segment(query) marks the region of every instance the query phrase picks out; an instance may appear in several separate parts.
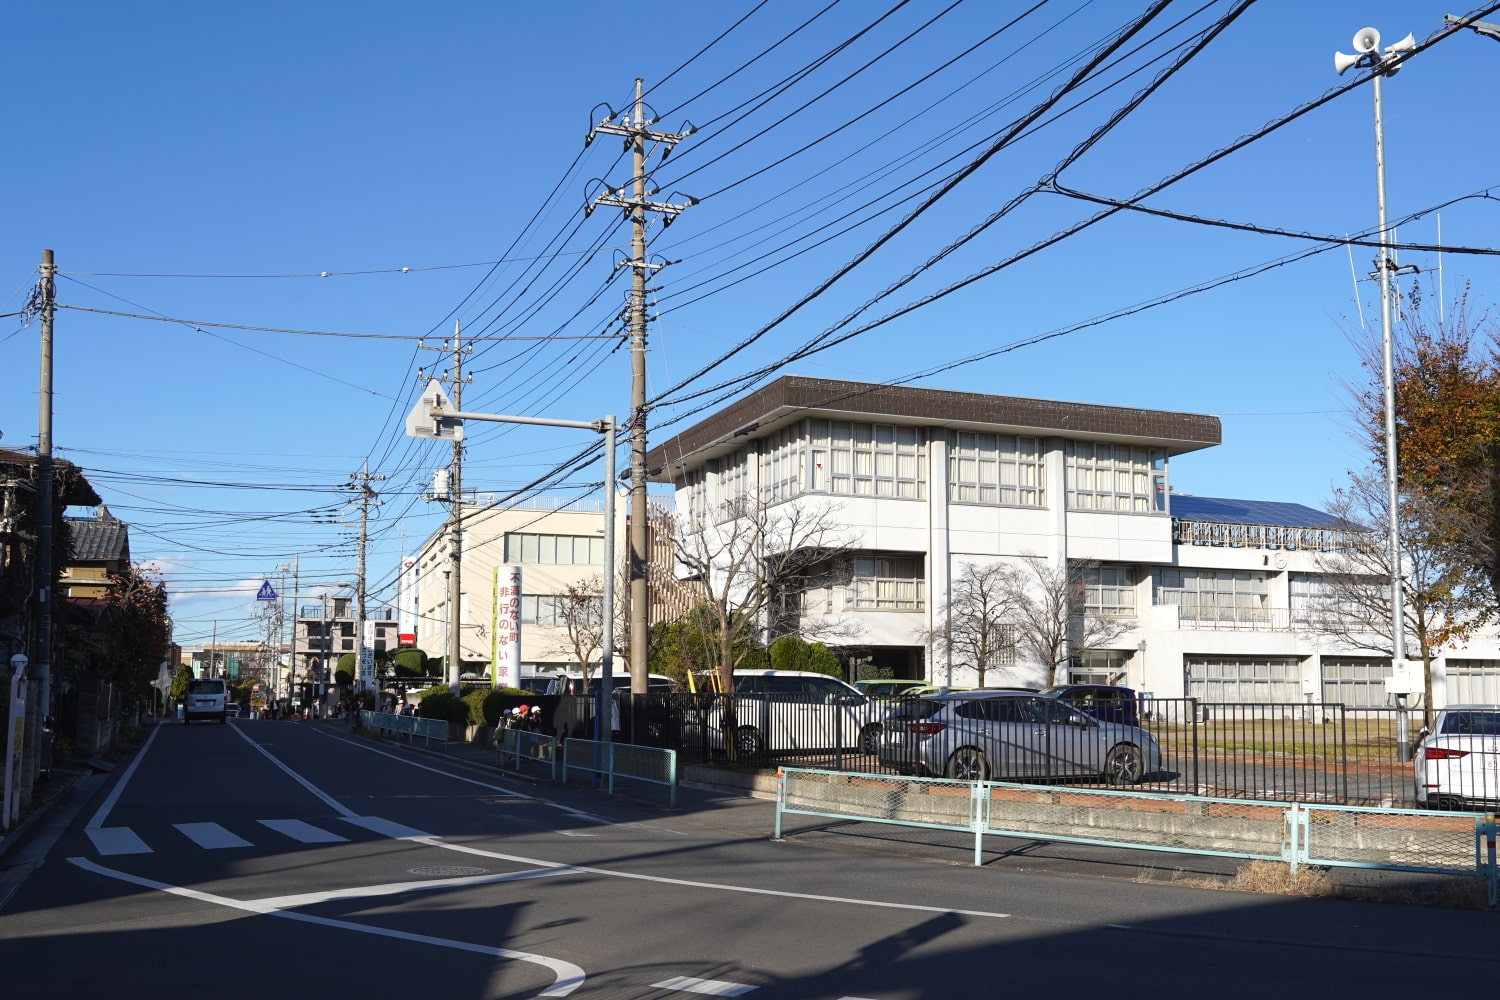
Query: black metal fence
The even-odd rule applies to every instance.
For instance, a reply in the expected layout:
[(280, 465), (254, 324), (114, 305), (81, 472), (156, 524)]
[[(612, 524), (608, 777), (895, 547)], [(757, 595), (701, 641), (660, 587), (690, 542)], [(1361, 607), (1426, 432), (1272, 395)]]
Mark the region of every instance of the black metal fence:
[[(677, 750), (682, 761), (708, 761), (763, 767), (784, 763), (837, 770), (972, 777), (964, 768), (982, 767), (988, 777), (1095, 786), (1128, 783), (1155, 790), (1216, 797), (1407, 807), (1418, 805), (1412, 751), (1424, 721), (1421, 712), (1327, 704), (1210, 703), (1191, 698), (1141, 700), (1134, 718), (1096, 720), (1081, 726), (1069, 705), (1039, 709), (1053, 715), (1005, 720), (969, 719), (935, 715), (936, 702), (922, 698), (864, 699), (775, 694), (712, 695), (675, 693), (633, 696), (621, 702), (616, 726), (619, 740)], [(580, 737), (593, 714), (587, 698), (563, 696), (552, 715)], [(978, 748), (980, 731), (991, 733), (989, 749), (960, 754)]]

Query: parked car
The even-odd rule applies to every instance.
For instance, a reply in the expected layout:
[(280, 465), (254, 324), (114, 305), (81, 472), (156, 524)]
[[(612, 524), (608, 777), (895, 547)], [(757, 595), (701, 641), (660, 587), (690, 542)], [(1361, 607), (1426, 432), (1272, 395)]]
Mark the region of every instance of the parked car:
[(184, 724), (189, 724), (198, 719), (215, 719), (221, 723), (226, 722), (228, 714), (228, 690), (225, 680), (221, 678), (199, 678), (189, 680), (184, 700), (183, 713)]
[(1135, 726), (1140, 724), (1137, 693), (1132, 688), (1097, 684), (1066, 684), (1047, 687), (1040, 692), (1041, 696), (1061, 699), (1097, 719)]
[(1458, 810), (1493, 808), (1500, 805), (1500, 705), (1452, 705), (1438, 712), (1432, 730), (1423, 730), (1423, 737), (1413, 755), (1416, 802), (1419, 808)]
[(856, 750), (872, 754), (877, 751), (885, 719), (893, 711), (891, 702), (877, 701), (836, 677), (816, 672), (768, 670), (735, 670), (733, 695), (706, 695), (702, 710), (684, 719), (685, 737), (703, 739), (711, 748), (723, 748), (724, 713), (732, 707), (735, 747), (740, 754), (749, 756), (815, 751)]
[(857, 680), (853, 683), (853, 687), (872, 698), (885, 699), (905, 696), (914, 689), (926, 687), (926, 682), (920, 679), (897, 679), (884, 678), (876, 679)]
[(879, 745), (881, 764), (906, 773), (971, 780), (1083, 777), (1102, 778), (1116, 784), (1134, 784), (1161, 766), (1161, 752), (1153, 737), (1138, 727), (1102, 720), (1088, 715), (1058, 699), (1023, 690), (982, 690), (935, 695), (924, 700), (936, 706), (932, 709), (910, 709), (902, 719), (891, 718)]

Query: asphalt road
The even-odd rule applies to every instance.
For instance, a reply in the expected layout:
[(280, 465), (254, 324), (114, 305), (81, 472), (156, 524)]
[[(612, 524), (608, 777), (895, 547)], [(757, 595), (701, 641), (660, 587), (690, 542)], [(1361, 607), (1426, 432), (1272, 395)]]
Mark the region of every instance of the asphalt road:
[(684, 793), (676, 810), (606, 796), (586, 786), (537, 785), (354, 737), (338, 725), (243, 720), (225, 725), (160, 725), (128, 763), (79, 797), (27, 860), (27, 877), (0, 910), (0, 998), (316, 997), (508, 998), (557, 996), (686, 1000), (700, 996), (886, 999), (1023, 996), (1159, 997), (1189, 989), (1220, 998), (1324, 990), (1381, 997), (1438, 986), (1495, 981), (1494, 913), (1228, 893), (1085, 874), (970, 867), (970, 852), (900, 842), (841, 844), (827, 824), (799, 816), (783, 842), (771, 841), (772, 805), (758, 800)]

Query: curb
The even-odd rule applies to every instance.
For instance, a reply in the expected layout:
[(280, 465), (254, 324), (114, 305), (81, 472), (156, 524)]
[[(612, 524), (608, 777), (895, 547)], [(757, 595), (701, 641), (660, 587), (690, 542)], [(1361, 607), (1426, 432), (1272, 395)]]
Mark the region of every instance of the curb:
[[(21, 845), (35, 826), (56, 808), (71, 797), (78, 783), (87, 776), (87, 772), (58, 771), (54, 769), (48, 784), (56, 787), (57, 791), (49, 796), (43, 796), (39, 802), (35, 803), (30, 812), (10, 831), (0, 838), (0, 859), (4, 858), (9, 851)], [(67, 775), (65, 782), (59, 782), (59, 775)]]

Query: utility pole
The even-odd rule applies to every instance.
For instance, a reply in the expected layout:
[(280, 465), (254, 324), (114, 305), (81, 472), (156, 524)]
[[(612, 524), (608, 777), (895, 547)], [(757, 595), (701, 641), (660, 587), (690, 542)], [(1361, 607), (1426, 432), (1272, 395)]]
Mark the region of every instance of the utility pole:
[[(55, 267), (53, 250), (43, 249), (41, 256), (38, 291), (41, 325), (38, 436), (36, 471), (37, 507), (38, 511), (35, 589), (37, 595), (33, 669), (38, 691), (37, 718), (44, 721), (50, 714), (50, 659), (52, 652), (52, 594), (54, 582), (53, 551), (53, 510), (54, 506), (52, 402), (53, 392), (53, 326), (55, 299)], [(37, 741), (41, 751), (37, 763), (39, 769), (49, 769), (51, 762), (50, 732)]]
[[(360, 474), (351, 477), (350, 486), (359, 490), (360, 520), (356, 588), (357, 609), (355, 631), (359, 646), (356, 690), (362, 689), (365, 679), (362, 672), (364, 661), (364, 635), (366, 616), (366, 561), (367, 527), (369, 508), (377, 494), (370, 486), (371, 482), (384, 481), (385, 475), (371, 475), (368, 471), (368, 461), (366, 457)], [(372, 694), (378, 686), (372, 674), (370, 679)]]
[[(449, 568), (447, 572), (447, 594), (449, 627), (446, 676), (450, 689), (455, 696), (459, 694), (461, 666), (461, 618), (462, 504), (461, 475), (463, 450), (461, 437), (456, 436), (452, 441), (449, 489), (450, 504), (449, 529)], [(462, 357), (466, 352), (462, 345), (459, 320), (455, 320), (452, 347), (452, 374), (446, 381), (451, 381), (453, 388), (453, 407), (461, 410), (461, 394), (465, 379), (462, 372)], [(448, 350), (446, 345), (440, 350)]]
[[(633, 270), (629, 314), (631, 354), (631, 407), (629, 424), (631, 435), (628, 578), (630, 617), (630, 671), (633, 693), (646, 692), (650, 614), (648, 579), (649, 572), (646, 467), (647, 435), (645, 373), (647, 272), (659, 270), (665, 264), (646, 261), (646, 212), (663, 214), (667, 226), (682, 209), (698, 203), (691, 196), (681, 205), (647, 200), (646, 143), (663, 150), (663, 160), (677, 142), (696, 131), (689, 122), (681, 133), (655, 132), (648, 127), (656, 122), (654, 112), (648, 121), (642, 94), (642, 79), (636, 78), (633, 114), (627, 113), (617, 124), (612, 113), (590, 131), (585, 146), (599, 133), (622, 136), (632, 152), (632, 180), (628, 197), (624, 187), (599, 194), (586, 208), (586, 214), (599, 205), (620, 207), (632, 223), (632, 258), (624, 264)], [(612, 565), (605, 570), (607, 575), (615, 573)], [(613, 490), (616, 484), (607, 482), (606, 489)]]

